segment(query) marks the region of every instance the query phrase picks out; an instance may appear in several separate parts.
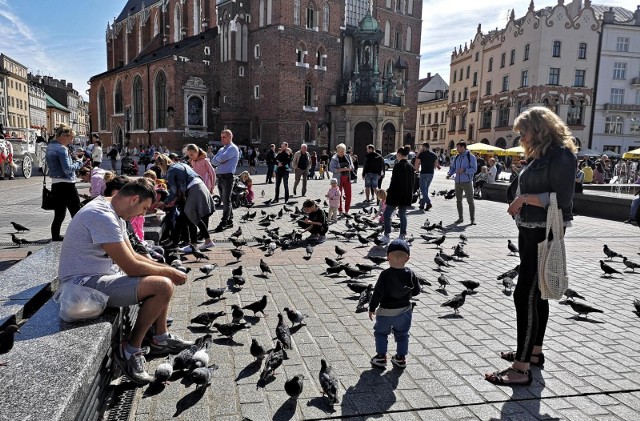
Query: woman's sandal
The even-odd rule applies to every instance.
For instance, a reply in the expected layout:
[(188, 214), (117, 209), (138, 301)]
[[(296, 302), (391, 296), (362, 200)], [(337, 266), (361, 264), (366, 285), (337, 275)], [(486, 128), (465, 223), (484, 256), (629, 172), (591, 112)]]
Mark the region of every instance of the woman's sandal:
[[(486, 380), (493, 384), (500, 385), (529, 385), (533, 382), (533, 377), (531, 371), (523, 371), (511, 367), (499, 372), (495, 372), (490, 375), (490, 377), (485, 376), (485, 380)], [(510, 379), (505, 380), (504, 376), (505, 377), (510, 371), (528, 376), (526, 382), (515, 382)]]
[[(534, 362), (530, 361), (531, 365), (540, 367), (544, 365), (545, 361), (545, 358), (543, 353), (538, 353), (540, 354), (531, 354), (531, 357), (535, 357), (538, 358), (538, 362)], [(505, 360), (510, 362), (514, 362), (516, 353), (515, 351), (510, 351), (508, 352), (502, 352), (501, 354), (501, 358)]]

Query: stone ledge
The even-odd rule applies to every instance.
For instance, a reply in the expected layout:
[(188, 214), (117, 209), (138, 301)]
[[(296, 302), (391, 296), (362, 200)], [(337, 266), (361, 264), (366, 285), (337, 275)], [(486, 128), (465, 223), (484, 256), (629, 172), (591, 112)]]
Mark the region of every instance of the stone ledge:
[(112, 343), (119, 330), (119, 310), (109, 310), (97, 319), (84, 323), (67, 323), (58, 318), (59, 304), (50, 300), (21, 327), (22, 334), (16, 335), (16, 342), (13, 350), (4, 356), (8, 365), (0, 371), (0, 407), (4, 408), (0, 416), (0, 420), (34, 419), (39, 420), (67, 420), (74, 419), (83, 406), (93, 383), (111, 349)]

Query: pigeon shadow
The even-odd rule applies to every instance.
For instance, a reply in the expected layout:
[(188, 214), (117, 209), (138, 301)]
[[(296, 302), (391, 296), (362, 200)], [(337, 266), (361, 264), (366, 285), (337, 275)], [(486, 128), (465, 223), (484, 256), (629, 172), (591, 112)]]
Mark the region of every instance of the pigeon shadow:
[(359, 299), (359, 296), (355, 295), (352, 296), (344, 297), (345, 300), (356, 301), (360, 300)]
[(307, 261), (309, 261), (311, 258), (311, 256), (303, 256), (303, 259)]
[(295, 415), (297, 406), (297, 399), (291, 397), (285, 401), (273, 415), (272, 421), (288, 421), (292, 419)]
[(582, 317), (578, 315), (574, 315), (576, 316), (568, 317), (567, 320), (572, 319), (577, 321), (590, 323), (595, 324), (602, 324), (606, 322), (596, 320), (594, 319), (589, 319), (586, 317)]
[(205, 301), (198, 305), (199, 306), (203, 306), (212, 305), (219, 302), (223, 299), (227, 299), (224, 297), (220, 298), (210, 299), (206, 301)]
[(333, 406), (329, 404), (328, 399), (322, 396), (320, 397), (316, 397), (311, 399), (307, 402), (307, 406), (314, 407), (325, 412), (326, 413), (334, 413), (335, 411), (334, 407)]
[(244, 318), (245, 321), (253, 326), (254, 325), (256, 325), (262, 319), (261, 317), (245, 315)]
[(504, 290), (503, 288), (502, 293), (506, 296), (511, 296), (512, 294), (512, 290)]
[(237, 382), (245, 378), (251, 377), (252, 376), (260, 371), (262, 360), (257, 360), (250, 363), (241, 370), (235, 380), (235, 382)]
[(267, 275), (263, 274), (258, 274), (254, 275), (255, 277), (265, 279), (269, 279), (269, 277)]
[(447, 291), (445, 290), (447, 289), (437, 288), (435, 291), (444, 296), (448, 296), (449, 295)]
[(218, 345), (224, 346), (241, 347), (245, 345), (242, 343), (236, 342), (234, 339), (230, 338), (222, 337), (218, 337), (220, 338), (213, 339), (213, 341), (212, 342)]
[(457, 313), (451, 313), (441, 316), (437, 317), (440, 319), (462, 319), (464, 318), (461, 314)]
[(301, 328), (306, 326), (307, 325), (303, 323), (301, 324), (300, 324), (290, 327), (290, 332), (292, 335), (298, 332)]
[(193, 279), (193, 283), (194, 282), (206, 279), (210, 277), (212, 275), (203, 275), (205, 276), (201, 276)]
[(152, 381), (149, 385), (145, 391), (142, 396), (143, 399), (155, 396), (159, 394), (165, 390), (166, 386), (163, 382)]
[(231, 266), (242, 262), (238, 260), (239, 261), (233, 261), (226, 263), (225, 267), (226, 266)]
[(173, 417), (177, 417), (181, 415), (185, 411), (192, 407), (200, 401), (204, 395), (207, 389), (206, 387), (200, 387), (202, 388), (197, 388), (180, 399), (176, 404), (176, 411), (173, 415)]
[(191, 325), (186, 328), (191, 332), (194, 333), (209, 333), (213, 331), (206, 326), (195, 326)]

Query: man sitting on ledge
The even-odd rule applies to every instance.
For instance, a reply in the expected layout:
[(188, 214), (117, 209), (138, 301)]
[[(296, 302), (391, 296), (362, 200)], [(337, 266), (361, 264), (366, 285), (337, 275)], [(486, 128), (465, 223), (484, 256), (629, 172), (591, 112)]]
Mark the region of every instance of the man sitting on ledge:
[[(156, 333), (149, 345), (150, 353), (157, 354), (178, 352), (194, 343), (168, 333), (166, 320), (169, 305), (175, 285), (183, 285), (187, 280), (186, 274), (166, 265), (154, 262), (134, 252), (126, 234), (125, 220), (146, 213), (156, 196), (153, 184), (145, 177), (127, 184), (112, 197), (99, 196), (82, 208), (70, 222), (62, 244), (58, 272), (58, 277), (61, 283), (69, 282), (98, 290), (109, 296), (108, 307), (123, 307), (141, 303), (137, 318), (129, 339), (118, 346), (114, 353), (115, 361), (129, 378), (137, 384), (147, 384), (154, 378), (145, 371), (142, 344), (145, 334), (153, 324)], [(125, 273), (114, 272), (114, 263), (120, 270)]]

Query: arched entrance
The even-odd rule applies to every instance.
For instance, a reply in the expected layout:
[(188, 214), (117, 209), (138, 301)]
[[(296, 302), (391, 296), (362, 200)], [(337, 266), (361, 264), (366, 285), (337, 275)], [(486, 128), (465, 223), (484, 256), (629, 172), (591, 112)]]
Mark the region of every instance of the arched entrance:
[(497, 139), (496, 144), (495, 146), (499, 147), (503, 149), (506, 149), (506, 140), (503, 138), (501, 137)]
[(410, 145), (411, 149), (411, 150), (415, 150), (415, 140), (411, 133), (406, 133), (404, 141), (403, 146), (408, 145)]
[(484, 138), (480, 141), (480, 142), (484, 144), (485, 144), (489, 145), (490, 143), (488, 139)]
[(455, 144), (453, 140), (452, 139), (449, 143), (448, 150), (447, 152), (449, 152), (453, 149), (455, 148)]
[(373, 144), (373, 128), (371, 124), (367, 122), (360, 122), (355, 126), (354, 133), (354, 144), (353, 153), (357, 155), (359, 159), (363, 159), (367, 152), (366, 148), (368, 144)]
[(382, 151), (384, 156), (395, 151), (395, 144), (396, 132), (395, 128), (392, 123), (387, 123), (383, 128)]

